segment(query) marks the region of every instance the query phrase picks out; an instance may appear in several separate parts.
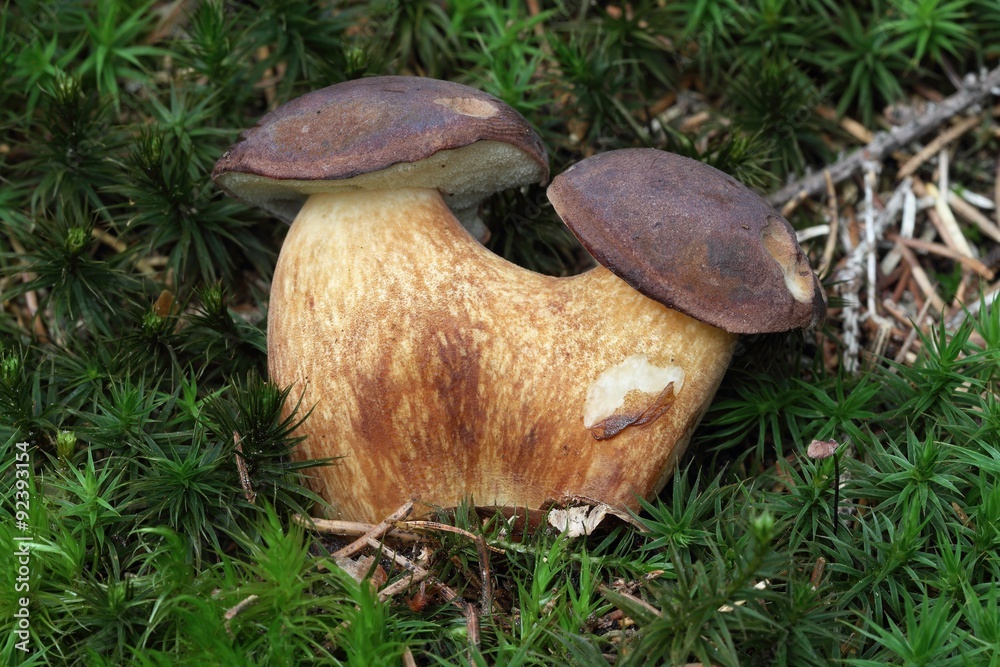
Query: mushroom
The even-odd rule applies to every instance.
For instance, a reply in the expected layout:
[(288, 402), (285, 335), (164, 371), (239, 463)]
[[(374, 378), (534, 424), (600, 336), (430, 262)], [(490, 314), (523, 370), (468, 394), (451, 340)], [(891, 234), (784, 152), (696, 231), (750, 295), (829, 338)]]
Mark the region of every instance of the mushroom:
[(717, 389), (740, 333), (785, 330), (815, 324), (825, 311), (822, 293), (788, 224), (756, 195), (727, 175), (692, 160), (654, 150), (615, 151), (584, 160), (553, 181), (549, 199), (602, 266), (566, 279), (541, 275), (516, 266), (484, 249), (458, 220), (474, 220), (476, 204), (490, 192), (547, 178), (545, 150), (522, 117), (497, 99), (457, 84), (414, 78), (386, 77), (335, 85), (292, 101), (259, 121), (218, 163), (212, 177), (228, 193), (293, 219), (272, 282), (267, 328), (271, 380), (287, 387), (313, 412), (300, 428), (299, 459), (338, 457), (334, 465), (314, 469), (311, 484), (342, 519), (377, 521), (408, 500), (445, 508), (469, 498), (477, 505), (538, 509), (567, 496), (583, 496), (630, 509), (660, 489)]

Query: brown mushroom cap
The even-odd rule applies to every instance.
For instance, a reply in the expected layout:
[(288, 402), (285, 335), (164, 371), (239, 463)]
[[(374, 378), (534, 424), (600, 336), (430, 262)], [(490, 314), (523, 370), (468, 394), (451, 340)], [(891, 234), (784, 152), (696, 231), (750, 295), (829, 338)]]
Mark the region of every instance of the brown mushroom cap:
[(766, 333), (814, 326), (823, 320), (826, 307), (822, 290), (788, 222), (759, 196), (730, 176), (698, 161), (655, 149), (623, 149), (604, 153), (585, 159), (554, 179), (547, 193), (557, 212), (595, 259), (646, 296), (701, 321), (733, 333)]
[(449, 206), (461, 218), (493, 192), (549, 178), (546, 148), (525, 119), (513, 109), (495, 97), (460, 84), (417, 77), (386, 76), (349, 81), (318, 90), (291, 101), (263, 117), (256, 126), (246, 131), (216, 164), (212, 176), (218, 186), (231, 195), (290, 221), (310, 194), (338, 189), (382, 189), (398, 187), (428, 187), (440, 190)]

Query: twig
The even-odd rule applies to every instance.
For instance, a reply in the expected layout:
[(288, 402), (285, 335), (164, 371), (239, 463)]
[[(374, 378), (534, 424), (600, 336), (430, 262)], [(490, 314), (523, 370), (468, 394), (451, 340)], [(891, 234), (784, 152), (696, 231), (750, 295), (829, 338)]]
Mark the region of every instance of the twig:
[(824, 557), (820, 556), (816, 560), (810, 579), (810, 583), (813, 590), (818, 589), (822, 581), (827, 561)]
[(113, 249), (118, 253), (122, 253), (128, 250), (128, 246), (124, 242), (110, 234), (108, 231), (95, 227), (91, 231), (91, 237)]
[(939, 135), (905, 163), (899, 170), (897, 178), (902, 179), (915, 173), (918, 168), (935, 154), (940, 152), (949, 144), (959, 138), (982, 121), (981, 116), (971, 116), (963, 119)]
[(937, 188), (928, 184), (928, 194), (935, 198), (935, 207), (949, 233), (953, 237), (953, 241), (959, 251), (969, 257), (975, 256), (972, 249), (958, 224), (948, 203), (950, 163), (947, 150), (943, 150), (940, 155), (939, 162), (939, 180)]
[(174, 2), (161, 10), (161, 17), (155, 28), (145, 40), (145, 44), (156, 44), (162, 41), (171, 35), (175, 28), (187, 19), (189, 15), (189, 9), (187, 6), (190, 0), (174, 0)]
[(407, 589), (414, 584), (422, 582), (430, 576), (430, 572), (423, 569), (421, 573), (411, 572), (409, 578), (404, 577), (389, 585), (382, 589), (379, 593), (379, 599), (383, 602), (392, 598)]
[[(292, 520), (305, 527), (319, 532), (336, 535), (352, 537), (362, 536), (369, 533), (374, 528), (374, 524), (336, 520), (322, 519), (293, 514)], [(401, 541), (416, 542), (424, 538), (416, 534), (402, 529), (393, 529), (384, 534), (385, 537)], [(403, 522), (403, 526), (408, 524)]]
[(873, 162), (866, 165), (864, 181), (864, 187), (865, 197), (864, 201), (865, 237), (865, 247), (867, 270), (867, 301), (868, 317), (877, 318), (877, 312), (875, 296), (877, 279), (876, 262), (876, 238), (874, 204), (874, 190), (881, 165)]
[[(49, 336), (42, 319), (39, 315), (40, 305), (36, 290), (30, 290), (24, 293), (26, 307), (36, 335), (40, 342), (46, 343), (50, 340)], [(19, 240), (8, 234), (8, 240), (15, 252), (22, 256), (22, 261), (26, 262), (24, 258), (27, 254), (25, 247), (21, 244)], [(29, 283), (36, 278), (35, 274), (26, 271), (19, 274), (24, 283)]]
[(627, 599), (634, 604), (644, 609), (653, 615), (658, 617), (662, 615), (662, 611), (647, 602), (639, 598), (624, 591), (614, 591), (604, 584), (599, 584), (598, 589), (599, 592), (605, 595), (609, 593), (623, 597)]
[(239, 481), (244, 493), (245, 497), (249, 503), (255, 504), (256, 493), (253, 489), (250, 474), (244, 456), (240, 434), (234, 430), (233, 437), (236, 454), (235, 458)]
[(334, 559), (346, 558), (351, 556), (374, 542), (377, 549), (379, 543), (374, 541), (385, 535), (397, 521), (401, 521), (413, 511), (413, 501), (408, 501), (388, 517), (362, 536), (333, 554)]
[[(437, 522), (429, 521), (416, 520), (398, 523), (399, 526), (408, 529), (413, 529), (418, 530), (423, 529), (450, 532), (462, 535), (474, 541), (482, 537), (471, 532), (454, 526)], [(487, 548), (497, 553), (506, 553), (503, 549), (491, 546)]]
[(958, 196), (953, 192), (948, 192), (948, 202), (952, 210), (959, 215), (973, 223), (979, 228), (981, 232), (1000, 244), (1000, 229), (986, 216), (964, 199)]
[(987, 308), (992, 307), (995, 302), (1000, 296), (1000, 283), (992, 285), (988, 290), (984, 291), (982, 298), (969, 304), (962, 310), (955, 314), (947, 323), (947, 328), (952, 331), (962, 324), (966, 317), (976, 315), (981, 308), (981, 304), (985, 304)]
[(903, 244), (913, 249), (931, 253), (958, 262), (968, 269), (988, 280), (994, 280), (994, 272), (978, 260), (963, 255), (940, 244), (928, 242), (918, 239), (908, 239), (890, 233), (887, 238), (897, 243)]
[(927, 210), (928, 217), (934, 225), (945, 244), (958, 253), (969, 257), (973, 256), (971, 249), (949, 208), (944, 203), (944, 198), (940, 196), (938, 189), (932, 184), (926, 184), (925, 188), (928, 195), (935, 199), (935, 207)]
[[(896, 210), (897, 199), (899, 201), (901, 212), (900, 236), (904, 238), (912, 238), (915, 225), (916, 213), (916, 197), (912, 189), (912, 179), (904, 179), (897, 187), (892, 197), (884, 210), (883, 215)], [(884, 275), (889, 275), (894, 271), (901, 257), (899, 251), (892, 249), (883, 259), (880, 265), (881, 270)]]
[(928, 312), (932, 302), (928, 300), (921, 309), (917, 316), (911, 324), (911, 329), (909, 334), (903, 344), (900, 348), (894, 360), (897, 363), (902, 363), (917, 337), (918, 331), (922, 329), (922, 323)]
[(796, 238), (800, 244), (818, 237), (830, 237), (831, 227), (829, 224), (820, 224), (808, 228), (796, 231)]
[(998, 156), (995, 172), (994, 193), (995, 212), (994, 216), (998, 224), (1000, 224), (1000, 156)]
[(822, 257), (817, 273), (821, 277), (825, 276), (830, 267), (832, 262), (832, 258), (836, 248), (837, 235), (839, 226), (839, 206), (836, 189), (828, 170), (824, 170), (824, 176), (827, 184), (828, 204), (828, 214), (830, 222), (830, 232), (827, 238)]
[(381, 542), (378, 539), (370, 537), (364, 537), (365, 546), (369, 546), (376, 550), (396, 563), (412, 574), (418, 576), (422, 579), (430, 579), (437, 585), (443, 586), (442, 591), (449, 602), (458, 598), (459, 595), (442, 583), (433, 578), (430, 572)]
[(835, 288), (843, 302), (841, 313), (844, 348), (842, 356), (842, 364), (847, 372), (852, 373), (857, 370), (859, 363), (860, 320), (858, 294), (862, 272), (861, 262), (863, 254), (858, 250), (863, 247), (863, 243), (853, 244), (850, 232), (847, 226), (842, 226), (841, 239), (846, 257), (843, 265), (834, 276)]
[[(972, 85), (950, 96), (938, 105), (929, 105), (927, 112), (910, 123), (887, 132), (879, 132), (871, 143), (854, 151), (828, 168), (833, 183), (838, 183), (848, 178), (858, 170), (866, 159), (881, 160), (895, 150), (908, 144), (940, 126), (944, 122), (991, 95), (994, 88), (1000, 87), (1000, 67), (996, 67)], [(797, 197), (817, 195), (826, 186), (824, 173), (815, 173), (780, 189), (767, 197), (767, 202), (776, 207)]]
[(946, 311), (947, 306), (934, 289), (932, 283), (926, 273), (920, 265), (914, 253), (906, 245), (900, 244), (896, 247), (900, 249), (905, 261), (909, 264), (912, 276), (920, 289), (930, 302), (937, 312), (942, 313)]
[[(364, 537), (366, 544), (377, 550), (414, 575), (412, 579), (406, 580), (408, 585), (419, 579), (420, 580), (426, 579), (438, 587), (443, 597), (449, 602), (461, 610), (465, 616), (470, 646), (478, 649), (480, 644), (479, 625), (479, 619), (474, 606), (461, 599), (458, 594), (444, 583), (431, 575), (428, 571), (372, 537)], [(384, 601), (390, 597), (384, 594), (390, 589), (386, 588), (379, 594), (380, 600)]]
[(845, 116), (838, 120), (836, 110), (827, 106), (822, 105), (816, 108), (816, 113), (826, 120), (839, 123), (840, 127), (850, 134), (860, 142), (866, 144), (870, 142), (874, 139), (873, 133), (861, 123), (849, 117)]
[(224, 626), (228, 635), (232, 638), (233, 634), (231, 630), (230, 623), (237, 615), (257, 602), (260, 596), (252, 594), (233, 607), (226, 611), (224, 615)]
[(492, 577), (488, 548), (485, 539), (482, 535), (478, 535), (476, 541), (477, 550), (480, 563), (480, 577), (482, 581), (480, 604), (481, 613), (489, 615), (492, 611), (492, 602), (493, 598)]

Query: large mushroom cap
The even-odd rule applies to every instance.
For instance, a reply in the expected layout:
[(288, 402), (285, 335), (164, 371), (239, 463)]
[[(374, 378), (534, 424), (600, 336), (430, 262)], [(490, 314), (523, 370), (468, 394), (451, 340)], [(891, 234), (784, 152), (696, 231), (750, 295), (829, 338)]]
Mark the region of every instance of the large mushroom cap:
[(789, 223), (759, 196), (730, 176), (698, 161), (655, 149), (621, 149), (587, 158), (554, 179), (547, 193), (557, 212), (595, 259), (646, 296), (701, 321), (734, 333), (766, 333), (816, 326), (825, 316), (824, 294)]
[(338, 189), (381, 189), (401, 187), (426, 187), (439, 189), (456, 215), (462, 217), (493, 192), (548, 179), (547, 153), (540, 139), (521, 115), (497, 98), (464, 85), (425, 78), (390, 76), (355, 80), (331, 86), (296, 98), (263, 117), (256, 126), (246, 131), (216, 164), (212, 177), (224, 191), (252, 205), (259, 206), (289, 222), (310, 194)]

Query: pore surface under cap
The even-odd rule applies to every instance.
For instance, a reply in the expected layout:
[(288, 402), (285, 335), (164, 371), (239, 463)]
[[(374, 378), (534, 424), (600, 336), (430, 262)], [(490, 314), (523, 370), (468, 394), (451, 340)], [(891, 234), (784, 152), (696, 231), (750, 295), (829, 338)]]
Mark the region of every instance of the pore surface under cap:
[(559, 215), (596, 259), (643, 294), (699, 320), (734, 333), (778, 332), (817, 325), (826, 313), (823, 292), (789, 224), (759, 196), (727, 174), (695, 160), (653, 149), (626, 149), (599, 154), (578, 163), (552, 181), (547, 194)]
[[(246, 131), (218, 162), (212, 174), (218, 185), (235, 197), (270, 210), (286, 220), (294, 216), (306, 196), (327, 188), (433, 187), (439, 189), (454, 209), (467, 209), (496, 190), (548, 179), (547, 153), (540, 140), (523, 117), (496, 97), (460, 84), (424, 78), (391, 76), (354, 80), (318, 90), (288, 102), (262, 118), (256, 126)], [(436, 161), (418, 169), (413, 166), (435, 156)]]

